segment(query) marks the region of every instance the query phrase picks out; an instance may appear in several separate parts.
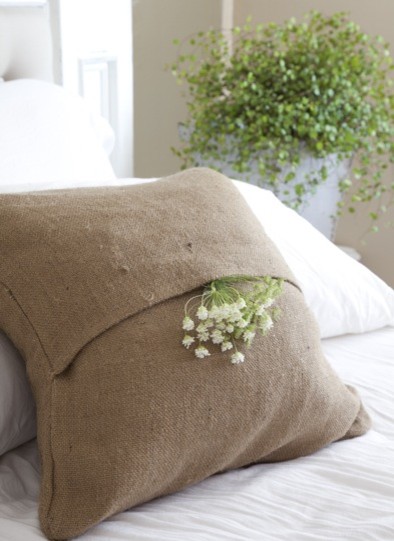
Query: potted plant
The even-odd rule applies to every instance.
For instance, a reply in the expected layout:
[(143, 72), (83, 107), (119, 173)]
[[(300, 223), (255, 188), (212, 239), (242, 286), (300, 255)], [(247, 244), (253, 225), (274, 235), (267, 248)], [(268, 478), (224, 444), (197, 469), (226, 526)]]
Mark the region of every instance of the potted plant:
[[(346, 208), (353, 213), (359, 203), (368, 203), (372, 229), (377, 230), (376, 221), (385, 212), (394, 195), (394, 183), (389, 187), (383, 180), (384, 171), (394, 159), (394, 99), (391, 75), (393, 64), (387, 45), (382, 38), (367, 35), (342, 12), (327, 17), (312, 10), (299, 23), (293, 18), (282, 24), (271, 23), (252, 26), (249, 19), (244, 26), (233, 28), (231, 39), (223, 31), (213, 30), (201, 32), (181, 43), (175, 39), (180, 51), (171, 69), (178, 82), (186, 84), (188, 117), (182, 129), (183, 136), (180, 146), (172, 151), (182, 159), (182, 166), (207, 165), (243, 180), (251, 181), (274, 191), (282, 201), (304, 214), (322, 205), (310, 197), (317, 194), (325, 205), (328, 195), (323, 190), (334, 182), (333, 208), (325, 212), (328, 218)], [(342, 199), (343, 192), (349, 192), (346, 203)], [(327, 236), (332, 236), (332, 223), (329, 231), (324, 231)]]

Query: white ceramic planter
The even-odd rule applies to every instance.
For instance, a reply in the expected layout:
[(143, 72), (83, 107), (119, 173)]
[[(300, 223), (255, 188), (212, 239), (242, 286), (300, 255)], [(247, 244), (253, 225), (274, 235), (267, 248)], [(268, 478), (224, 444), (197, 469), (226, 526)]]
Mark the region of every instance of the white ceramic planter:
[[(347, 178), (350, 170), (351, 159), (339, 161), (336, 155), (331, 155), (323, 159), (316, 159), (305, 153), (296, 172), (296, 176), (290, 183), (284, 184), (280, 184), (277, 189), (274, 189), (263, 181), (257, 172), (257, 166), (254, 168), (256, 172), (249, 173), (249, 182), (258, 185), (263, 188), (273, 191), (278, 198), (283, 201), (292, 199), (291, 195), (294, 194), (294, 186), (299, 183), (303, 183), (303, 179), (310, 173), (318, 170), (325, 165), (328, 173), (327, 179), (320, 185), (316, 189), (315, 193), (307, 193), (304, 198), (304, 204), (296, 211), (302, 216), (330, 240), (334, 240), (337, 222), (337, 215), (336, 217), (337, 206), (341, 199), (342, 195), (339, 189), (339, 182)], [(223, 173), (231, 178), (238, 178), (243, 181), (242, 174), (235, 172), (231, 167), (221, 164), (220, 169)], [(289, 171), (285, 169), (281, 175), (283, 179)], [(290, 195), (286, 194), (286, 190)]]
[[(336, 215), (338, 208), (338, 204), (342, 198), (342, 194), (339, 189), (339, 183), (347, 178), (349, 174), (351, 166), (351, 159), (339, 161), (336, 155), (331, 155), (324, 160), (328, 173), (327, 179), (320, 185), (316, 188), (316, 192), (307, 196), (303, 205), (297, 212), (311, 223), (315, 227), (328, 238), (333, 241), (335, 236), (338, 219)], [(311, 170), (311, 162), (316, 162), (317, 160), (309, 157), (304, 159), (300, 165), (296, 180), (302, 179), (302, 175)], [(321, 164), (323, 166), (323, 160), (319, 160)]]
[[(230, 178), (247, 181), (274, 192), (277, 197), (282, 201), (291, 199), (291, 193), (294, 193), (294, 186), (299, 183), (303, 183), (303, 179), (311, 172), (319, 170), (325, 165), (328, 173), (327, 179), (317, 187), (315, 193), (306, 194), (303, 205), (296, 211), (330, 240), (334, 240), (337, 222), (336, 211), (342, 196), (339, 190), (339, 182), (347, 178), (351, 165), (351, 159), (339, 161), (337, 155), (333, 154), (328, 156), (324, 159), (317, 159), (305, 153), (297, 170), (295, 179), (287, 184), (282, 184), (275, 190), (261, 179), (256, 165), (251, 165), (251, 172), (244, 175), (233, 170), (231, 166), (218, 161), (205, 161), (200, 156), (196, 156), (196, 165), (214, 167)], [(189, 132), (181, 125), (179, 131), (181, 139), (186, 140)], [(284, 178), (290, 170), (285, 168), (280, 177)], [(283, 192), (290, 191), (290, 197)]]

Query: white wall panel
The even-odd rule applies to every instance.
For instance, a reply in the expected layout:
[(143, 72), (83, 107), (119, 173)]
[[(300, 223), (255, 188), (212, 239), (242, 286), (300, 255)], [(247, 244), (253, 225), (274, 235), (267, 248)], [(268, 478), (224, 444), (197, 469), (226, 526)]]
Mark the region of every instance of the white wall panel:
[(132, 17), (131, 0), (57, 0), (57, 5), (53, 7), (56, 14), (60, 41), (58, 78), (63, 86), (84, 96), (89, 102), (94, 110), (107, 118), (115, 131), (116, 135), (116, 145), (110, 158), (116, 173), (120, 177), (133, 176), (133, 142), (132, 138), (133, 116), (132, 108), (133, 100), (132, 47)]

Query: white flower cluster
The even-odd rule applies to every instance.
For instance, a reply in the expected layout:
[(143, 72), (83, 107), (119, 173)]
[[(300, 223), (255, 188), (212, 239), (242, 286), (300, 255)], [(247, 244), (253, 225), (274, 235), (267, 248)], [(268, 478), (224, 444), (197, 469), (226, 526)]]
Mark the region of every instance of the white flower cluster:
[[(230, 363), (235, 364), (243, 363), (246, 356), (237, 349), (237, 342), (250, 346), (258, 331), (264, 335), (271, 329), (278, 314), (275, 308), (270, 310), (282, 289), (282, 281), (268, 277), (258, 279), (251, 277), (228, 277), (211, 282), (206, 287), (203, 294), (189, 300), (185, 308), (186, 315), (183, 320), (182, 328), (186, 333), (183, 338), (182, 343), (185, 348), (195, 347), (194, 353), (197, 358), (202, 359), (211, 355), (206, 343), (211, 343), (219, 347), (221, 352), (234, 350), (230, 357)], [(239, 281), (254, 284), (253, 290), (245, 292), (236, 288), (234, 282)], [(195, 299), (199, 299), (199, 306), (195, 311), (194, 320), (187, 310), (188, 304)]]

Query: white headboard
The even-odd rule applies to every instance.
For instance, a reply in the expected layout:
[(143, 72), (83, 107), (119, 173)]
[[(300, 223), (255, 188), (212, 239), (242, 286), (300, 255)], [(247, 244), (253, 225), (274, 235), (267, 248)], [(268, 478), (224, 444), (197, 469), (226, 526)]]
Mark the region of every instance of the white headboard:
[(6, 80), (22, 78), (33, 78), (53, 81), (53, 64), (49, 9), (47, 2), (38, 0), (12, 0), (0, 1), (0, 76)]
[[(93, 109), (107, 118), (115, 131), (117, 142), (111, 156), (111, 161), (119, 177), (132, 177), (133, 122), (132, 105), (133, 101), (132, 40), (132, 0), (37, 0), (0, 0), (0, 77), (7, 81), (24, 78), (47, 80), (57, 83), (73, 93), (80, 93), (93, 105)], [(113, 32), (105, 32), (108, 23)], [(86, 33), (86, 28), (92, 31)]]

